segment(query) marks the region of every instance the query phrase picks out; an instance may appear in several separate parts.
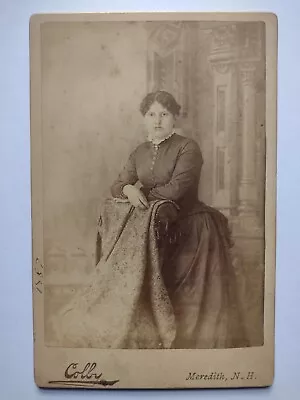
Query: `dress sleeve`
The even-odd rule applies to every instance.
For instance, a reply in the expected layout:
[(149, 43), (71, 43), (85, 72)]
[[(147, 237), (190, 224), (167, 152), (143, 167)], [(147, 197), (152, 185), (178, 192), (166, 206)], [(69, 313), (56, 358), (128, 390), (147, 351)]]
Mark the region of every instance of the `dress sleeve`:
[(202, 155), (198, 144), (191, 139), (181, 150), (179, 154), (171, 179), (168, 183), (162, 186), (155, 186), (150, 192), (148, 196), (149, 200), (156, 199), (167, 199), (175, 201), (180, 200), (191, 187), (199, 183), (201, 169), (203, 162)]
[(122, 191), (123, 191), (123, 187), (128, 184), (134, 185), (138, 180), (138, 178), (136, 168), (136, 151), (134, 151), (129, 157), (129, 158), (123, 169), (120, 173), (118, 177), (115, 181), (111, 186), (111, 193), (113, 197), (121, 198), (125, 198)]

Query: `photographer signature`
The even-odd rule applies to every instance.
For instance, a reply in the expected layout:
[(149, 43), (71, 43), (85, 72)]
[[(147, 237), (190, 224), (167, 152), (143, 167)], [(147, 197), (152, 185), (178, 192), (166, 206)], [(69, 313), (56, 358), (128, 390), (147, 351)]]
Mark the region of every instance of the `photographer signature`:
[(106, 387), (112, 386), (119, 382), (119, 380), (107, 380), (103, 378), (103, 373), (98, 371), (97, 370), (97, 362), (91, 362), (93, 363), (87, 362), (83, 368), (80, 368), (79, 363), (73, 363), (69, 364), (64, 373), (64, 377), (67, 378), (63, 380), (49, 381), (50, 384), (57, 384), (70, 385), (83, 386), (98, 385)]

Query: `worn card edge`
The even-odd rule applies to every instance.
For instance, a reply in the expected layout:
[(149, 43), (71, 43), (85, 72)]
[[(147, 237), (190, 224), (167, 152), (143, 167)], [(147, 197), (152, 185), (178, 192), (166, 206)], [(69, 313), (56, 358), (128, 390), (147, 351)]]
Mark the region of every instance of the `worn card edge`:
[[(210, 13), (184, 12), (132, 12), (110, 13), (103, 13), (63, 14), (35, 14), (30, 17), (30, 112), (31, 160), (32, 232), (32, 247), (33, 305), (34, 309), (33, 316), (34, 346), (34, 374), (35, 382), (38, 387), (51, 387), (40, 376), (36, 366), (40, 350), (43, 346), (40, 341), (44, 334), (43, 323), (43, 296), (38, 297), (34, 278), (36, 274), (37, 266), (41, 268), (43, 264), (43, 247), (42, 238), (38, 233), (42, 228), (42, 221), (43, 217), (41, 192), (42, 182), (42, 167), (43, 161), (41, 156), (42, 138), (40, 127), (41, 123), (41, 113), (37, 110), (41, 99), (41, 88), (39, 63), (40, 47), (40, 23), (52, 21), (94, 21), (119, 20), (144, 20), (149, 17), (152, 19), (165, 20), (226, 21), (261, 21), (266, 23), (266, 57), (267, 61), (266, 104), (266, 187), (265, 210), (265, 295), (264, 308), (265, 312), (264, 331), (265, 342), (262, 348), (267, 348), (267, 355), (272, 366), (272, 372), (261, 386), (272, 386), (275, 374), (274, 368), (275, 314), (276, 237), (276, 211), (277, 135), (277, 34), (278, 20), (276, 14), (272, 13), (235, 12), (231, 13), (214, 12)], [(243, 351), (241, 349), (234, 349), (229, 352)], [(223, 387), (217, 384), (213, 387)], [(202, 350), (197, 350), (201, 355)], [(178, 386), (186, 389), (186, 386)], [(215, 350), (205, 350), (210, 352)], [(103, 350), (96, 351), (101, 353)], [(141, 388), (137, 386), (133, 388)]]

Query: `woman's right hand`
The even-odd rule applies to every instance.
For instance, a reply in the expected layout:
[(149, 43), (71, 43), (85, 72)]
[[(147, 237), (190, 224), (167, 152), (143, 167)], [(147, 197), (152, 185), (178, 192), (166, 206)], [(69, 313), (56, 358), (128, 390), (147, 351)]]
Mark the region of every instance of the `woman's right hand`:
[(134, 207), (138, 207), (144, 209), (150, 208), (147, 200), (145, 196), (138, 188), (133, 185), (125, 185), (123, 189), (123, 192), (130, 202)]

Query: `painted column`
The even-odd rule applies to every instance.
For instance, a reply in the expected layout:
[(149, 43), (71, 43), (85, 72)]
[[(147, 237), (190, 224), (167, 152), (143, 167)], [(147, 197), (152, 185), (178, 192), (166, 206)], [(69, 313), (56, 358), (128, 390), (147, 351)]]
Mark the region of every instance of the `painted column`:
[(247, 216), (256, 216), (257, 200), (257, 191), (255, 182), (256, 174), (256, 126), (255, 103), (255, 68), (256, 70), (255, 63), (245, 62), (240, 65), (241, 89), (242, 111), (242, 122), (241, 131), (242, 135), (241, 146), (241, 156), (242, 160), (241, 167), (241, 172), (239, 188), (239, 199), (240, 197), (239, 211), (240, 215)]

